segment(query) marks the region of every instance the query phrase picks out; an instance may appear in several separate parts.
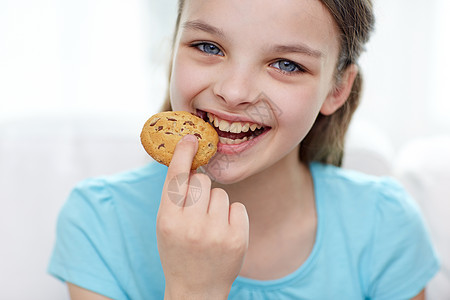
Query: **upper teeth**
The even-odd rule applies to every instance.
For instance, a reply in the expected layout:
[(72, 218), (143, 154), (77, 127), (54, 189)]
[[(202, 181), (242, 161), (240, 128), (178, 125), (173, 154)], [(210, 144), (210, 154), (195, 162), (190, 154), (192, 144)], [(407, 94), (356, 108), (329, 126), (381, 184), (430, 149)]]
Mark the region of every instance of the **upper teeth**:
[(244, 132), (248, 132), (249, 129), (253, 131), (262, 128), (262, 125), (253, 123), (245, 122), (229, 122), (225, 120), (221, 119), (219, 120), (217, 116), (213, 115), (214, 114), (207, 113), (208, 118), (211, 124), (218, 128), (222, 131), (236, 133)]

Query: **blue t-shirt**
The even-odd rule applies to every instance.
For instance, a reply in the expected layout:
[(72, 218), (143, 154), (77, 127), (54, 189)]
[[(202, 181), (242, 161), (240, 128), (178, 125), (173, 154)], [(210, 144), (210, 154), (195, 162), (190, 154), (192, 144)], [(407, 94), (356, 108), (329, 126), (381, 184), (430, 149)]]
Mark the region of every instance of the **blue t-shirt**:
[[(307, 260), (294, 272), (280, 279), (265, 281), (249, 279), (238, 276), (232, 286), (228, 299), (324, 299), (384, 299), (388, 300), (409, 299), (419, 293), (438, 270), (439, 264), (417, 205), (393, 179), (374, 177), (318, 163), (312, 163), (310, 167), (313, 178), (318, 222), (315, 244)], [(49, 272), (58, 278), (114, 299), (164, 299), (165, 282), (156, 242), (156, 217), (167, 168), (154, 162), (142, 168), (114, 176), (85, 180), (76, 187), (63, 207), (58, 220), (56, 243), (49, 267)]]

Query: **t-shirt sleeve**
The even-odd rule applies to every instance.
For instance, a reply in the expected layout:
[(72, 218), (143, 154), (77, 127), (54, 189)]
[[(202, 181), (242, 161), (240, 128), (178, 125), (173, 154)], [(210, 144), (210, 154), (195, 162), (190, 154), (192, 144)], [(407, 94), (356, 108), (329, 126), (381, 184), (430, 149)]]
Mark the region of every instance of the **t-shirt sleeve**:
[(414, 201), (396, 181), (387, 178), (380, 183), (380, 195), (376, 202), (375, 220), (373, 240), (370, 258), (369, 273), (369, 298), (375, 300), (410, 299), (418, 294), (426, 285), (429, 280), (435, 275), (439, 268), (439, 263), (434, 249), (430, 240), (429, 234), (417, 205)]
[(114, 204), (107, 189), (100, 179), (84, 181), (73, 190), (58, 217), (55, 247), (49, 265), (48, 272), (62, 281), (69, 282), (113, 299), (128, 299), (114, 276), (114, 266), (110, 263), (119, 255), (118, 250), (109, 246), (120, 240), (120, 229), (116, 216)]

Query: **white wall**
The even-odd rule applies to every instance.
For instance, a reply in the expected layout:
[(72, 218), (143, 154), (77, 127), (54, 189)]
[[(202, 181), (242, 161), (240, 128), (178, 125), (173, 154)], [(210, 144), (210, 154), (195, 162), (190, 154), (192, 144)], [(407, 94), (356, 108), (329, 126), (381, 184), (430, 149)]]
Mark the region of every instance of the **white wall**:
[(447, 0), (422, 1), (418, 0), (376, 0), (375, 5), (377, 21), (375, 34), (367, 47), (367, 52), (363, 55), (361, 63), (366, 79), (365, 94), (360, 108), (357, 114), (357, 118), (375, 123), (388, 133), (396, 149), (415, 137), (441, 133), (450, 133), (450, 113), (449, 98), (447, 90), (450, 65), (448, 57), (450, 41), (450, 24), (448, 20), (449, 5)]
[(169, 47), (168, 33), (172, 30), (171, 18), (164, 17), (175, 10), (175, 1), (115, 0), (0, 0), (0, 118), (40, 112), (57, 111), (78, 111), (131, 113), (154, 110), (159, 104), (164, 93), (165, 76), (160, 75), (166, 71), (166, 57)]

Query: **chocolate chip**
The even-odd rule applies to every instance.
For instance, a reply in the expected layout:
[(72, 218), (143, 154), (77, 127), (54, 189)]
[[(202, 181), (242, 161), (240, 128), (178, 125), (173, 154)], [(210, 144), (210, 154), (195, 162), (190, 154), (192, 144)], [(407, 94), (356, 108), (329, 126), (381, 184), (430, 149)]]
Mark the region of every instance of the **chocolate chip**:
[(163, 128), (163, 126), (158, 126), (157, 131), (161, 131)]
[(168, 118), (166, 119), (170, 121), (175, 121), (176, 123), (177, 119), (169, 118)]
[(212, 143), (208, 143), (208, 147), (211, 148), (213, 148), (213, 144)]
[(157, 118), (153, 120), (152, 121), (149, 125), (150, 126), (154, 126), (160, 119), (161, 118)]
[(165, 132), (166, 135), (173, 135), (175, 133), (169, 132)]
[(163, 143), (164, 144), (160, 144), (158, 147), (159, 150), (162, 146), (163, 147), (165, 148), (165, 144)]
[(194, 123), (191, 121), (186, 121), (182, 124), (184, 125), (188, 124), (189, 125), (194, 126)]
[(202, 139), (202, 136), (200, 134), (196, 133), (193, 134), (199, 139)]

